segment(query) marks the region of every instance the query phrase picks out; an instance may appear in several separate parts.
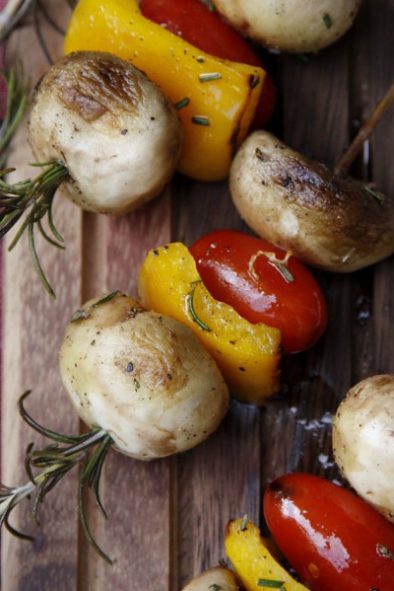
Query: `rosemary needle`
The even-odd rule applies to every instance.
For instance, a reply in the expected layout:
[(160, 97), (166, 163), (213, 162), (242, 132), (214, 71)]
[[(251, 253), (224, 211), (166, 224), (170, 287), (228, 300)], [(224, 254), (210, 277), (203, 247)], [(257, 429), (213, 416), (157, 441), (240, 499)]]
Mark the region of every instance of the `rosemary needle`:
[[(47, 242), (58, 248), (64, 248), (64, 240), (53, 222), (52, 205), (57, 188), (68, 176), (67, 169), (61, 164), (56, 162), (36, 164), (41, 170), (35, 178), (17, 182), (12, 185), (8, 180), (8, 176), (15, 169), (6, 167), (9, 145), (20, 123), (28, 103), (29, 84), (24, 74), (21, 64), (17, 63), (13, 68), (3, 73), (7, 90), (7, 101), (5, 115), (0, 128), (0, 239), (4, 237), (24, 216), (24, 218), (9, 247), (11, 251), (26, 231), (34, 267), (44, 287), (51, 296), (55, 298), (55, 294), (42, 268), (36, 248), (35, 227)], [(48, 232), (43, 225), (43, 220), (46, 216), (48, 224)]]
[[(9, 247), (9, 251), (13, 249), (23, 234), (27, 231), (30, 251), (35, 269), (44, 287), (51, 296), (55, 298), (55, 294), (41, 266), (35, 243), (35, 228), (37, 228), (46, 241), (59, 248), (64, 248), (64, 240), (54, 224), (52, 214), (53, 199), (59, 186), (68, 176), (68, 169), (61, 163), (54, 162), (35, 165), (41, 167), (42, 171), (34, 178), (11, 184), (4, 178), (14, 170), (7, 167), (0, 171), (0, 240), (10, 230), (25, 216)], [(43, 227), (42, 222), (46, 216), (50, 235)]]
[[(102, 469), (106, 455), (113, 442), (111, 438), (105, 430), (97, 428), (85, 434), (75, 436), (63, 435), (39, 425), (29, 414), (24, 407), (24, 401), (31, 391), (26, 391), (19, 400), (19, 410), (22, 417), (33, 429), (56, 443), (39, 450), (34, 450), (32, 443), (27, 449), (25, 461), (26, 470), (29, 480), (26, 484), (16, 487), (9, 487), (0, 483), (0, 526), (4, 525), (12, 535), (25, 539), (33, 539), (13, 528), (9, 522), (9, 518), (12, 511), (21, 501), (28, 497), (33, 496), (32, 514), (35, 521), (38, 522), (38, 510), (45, 497), (73, 467), (81, 465), (79, 477), (79, 511), (81, 524), (87, 539), (102, 558), (112, 564), (111, 560), (98, 545), (91, 532), (87, 521), (84, 497), (85, 488), (92, 490), (98, 506), (106, 517), (99, 493), (99, 486)], [(33, 474), (36, 469), (40, 470), (37, 474)]]
[(29, 83), (25, 76), (21, 63), (19, 62), (8, 71), (4, 71), (2, 75), (5, 81), (7, 94), (6, 107), (4, 118), (0, 126), (0, 168), (5, 168), (9, 145), (21, 121), (23, 115), (26, 110), (28, 103)]

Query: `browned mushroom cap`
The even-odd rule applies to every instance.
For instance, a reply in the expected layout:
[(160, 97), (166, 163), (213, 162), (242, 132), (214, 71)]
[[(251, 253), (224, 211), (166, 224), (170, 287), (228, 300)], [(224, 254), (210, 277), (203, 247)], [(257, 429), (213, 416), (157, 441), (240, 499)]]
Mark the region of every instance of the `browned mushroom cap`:
[(129, 63), (109, 53), (103, 52), (76, 52), (62, 58), (51, 67), (41, 82), (35, 95), (29, 121), (29, 139), (35, 158), (41, 162), (55, 161), (66, 165), (70, 178), (62, 184), (67, 196), (84, 209), (100, 213), (119, 214), (133, 210), (159, 194), (173, 174), (179, 157), (181, 142), (181, 129), (176, 110), (160, 89), (141, 72)]
[(259, 131), (251, 135), (241, 147), (233, 162), (230, 174), (230, 190), (236, 207), (247, 224), (259, 235), (287, 250), (306, 263), (329, 271), (340, 272), (354, 271), (380, 261), (394, 252), (394, 201), (392, 197), (383, 195), (354, 180), (337, 176), (323, 165), (308, 159), (288, 147), (270, 133)]

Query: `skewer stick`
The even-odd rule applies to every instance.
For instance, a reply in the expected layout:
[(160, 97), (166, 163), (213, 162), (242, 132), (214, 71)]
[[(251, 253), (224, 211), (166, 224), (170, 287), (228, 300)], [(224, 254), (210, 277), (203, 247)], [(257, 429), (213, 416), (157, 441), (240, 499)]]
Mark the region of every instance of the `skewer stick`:
[(7, 37), (14, 27), (26, 13), (32, 4), (32, 0), (9, 0), (4, 8), (0, 13), (0, 41)]
[(394, 82), (393, 82), (384, 96), (376, 105), (370, 117), (364, 122), (355, 138), (339, 160), (334, 169), (336, 175), (343, 176), (347, 173), (351, 165), (362, 149), (364, 142), (371, 136), (384, 114), (394, 102)]

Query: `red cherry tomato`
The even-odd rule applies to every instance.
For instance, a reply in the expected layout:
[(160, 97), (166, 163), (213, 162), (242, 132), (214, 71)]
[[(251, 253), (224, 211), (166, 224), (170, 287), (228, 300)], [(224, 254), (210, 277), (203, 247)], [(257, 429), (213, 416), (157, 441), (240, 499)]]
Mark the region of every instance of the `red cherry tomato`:
[(278, 546), (303, 581), (314, 591), (394, 591), (394, 526), (364, 501), (349, 491), (319, 477), (306, 474), (295, 473), (286, 475), (274, 481), (268, 488), (264, 496), (264, 514), (269, 528)]
[(189, 248), (196, 261), (198, 271), (205, 285), (214, 298), (230, 305), (242, 316), (252, 323), (263, 322), (267, 325), (281, 329), (282, 335), (282, 344), (284, 351), (289, 353), (303, 350), (311, 346), (324, 332), (327, 322), (327, 310), (324, 296), (312, 274), (296, 259), (291, 256), (286, 262), (286, 253), (264, 240), (235, 231), (226, 230), (213, 232), (199, 239)]
[[(252, 48), (238, 32), (224, 22), (216, 12), (211, 10), (199, 0), (143, 0), (140, 6), (142, 13), (151, 20), (161, 25), (203, 51), (220, 58), (257, 66), (264, 67), (259, 57)], [(253, 127), (257, 128), (262, 126), (273, 113), (276, 95), (276, 90), (271, 78), (267, 75), (265, 79), (260, 100), (256, 112)]]

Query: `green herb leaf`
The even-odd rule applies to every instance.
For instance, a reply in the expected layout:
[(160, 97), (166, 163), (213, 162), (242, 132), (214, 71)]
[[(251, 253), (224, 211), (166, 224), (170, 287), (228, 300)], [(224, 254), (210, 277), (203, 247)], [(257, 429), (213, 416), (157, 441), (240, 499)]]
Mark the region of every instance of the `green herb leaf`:
[(223, 588), (219, 585), (214, 583), (215, 584), (212, 584), (208, 587), (213, 591), (219, 591)]
[(257, 585), (261, 587), (269, 588), (274, 589), (278, 589), (281, 591), (286, 591), (286, 589), (283, 581), (274, 580), (270, 579), (264, 579), (262, 578), (257, 581)]
[(258, 85), (260, 81), (260, 77), (256, 75), (251, 75), (249, 79), (249, 86), (252, 90), (253, 89)]
[(379, 203), (383, 203), (385, 199), (385, 195), (383, 193), (376, 191), (369, 186), (370, 185), (365, 185), (364, 187), (366, 191), (372, 195)]
[(93, 308), (98, 307), (110, 301), (115, 298), (115, 297), (121, 293), (119, 290), (115, 290), (115, 291), (105, 296), (97, 301), (93, 304)]
[(255, 266), (256, 259), (261, 256), (265, 256), (268, 260), (270, 264), (276, 268), (286, 282), (290, 283), (294, 281), (294, 278), (287, 266), (289, 260), (292, 255), (290, 251), (286, 252), (284, 259), (278, 259), (274, 252), (268, 252), (259, 250), (250, 258), (248, 266), (249, 267), (249, 271), (253, 278), (257, 281), (259, 280), (259, 275), (256, 273)]
[(176, 110), (179, 110), (188, 106), (190, 102), (190, 99), (187, 97), (185, 97), (180, 100), (174, 105)]
[(0, 166), (4, 167), (7, 159), (9, 144), (17, 129), (28, 104), (29, 82), (26, 80), (22, 65), (19, 63), (7, 71), (3, 72), (2, 75), (5, 81), (7, 89), (7, 98), (6, 109), (4, 117), (0, 127)]
[[(23, 218), (10, 245), (9, 250), (13, 249), (25, 231), (28, 236), (28, 242), (34, 267), (44, 287), (53, 298), (55, 294), (41, 266), (36, 248), (34, 230), (37, 228), (47, 241), (59, 248), (63, 248), (63, 239), (53, 223), (52, 214), (52, 205), (57, 189), (68, 176), (68, 171), (64, 165), (54, 161), (50, 163), (36, 163), (35, 167), (41, 167), (42, 171), (34, 178), (10, 184), (5, 178), (13, 169), (7, 168), (0, 170), (0, 240)], [(49, 230), (52, 232), (53, 238), (46, 233), (41, 223), (47, 217)]]
[(210, 122), (208, 117), (203, 115), (194, 115), (196, 116), (192, 116), (192, 123), (203, 126), (210, 126)]
[(222, 78), (222, 75), (218, 72), (212, 72), (210, 73), (203, 73), (199, 75), (199, 79), (202, 83), (211, 81), (216, 80), (218, 80)]
[(111, 563), (110, 559), (98, 545), (91, 533), (87, 522), (85, 506), (85, 489), (91, 489), (99, 507), (105, 515), (99, 494), (99, 485), (102, 468), (107, 453), (113, 442), (110, 436), (102, 429), (98, 428), (82, 435), (64, 435), (50, 430), (42, 426), (31, 417), (24, 407), (24, 401), (30, 392), (26, 391), (19, 400), (19, 408), (22, 418), (35, 430), (56, 442), (38, 450), (33, 450), (33, 445), (28, 446), (25, 461), (25, 466), (29, 480), (25, 485), (14, 487), (9, 487), (0, 483), (0, 525), (4, 525), (15, 536), (31, 539), (13, 528), (8, 521), (10, 514), (16, 505), (26, 498), (33, 496), (32, 516), (38, 522), (38, 509), (48, 493), (75, 467), (81, 464), (79, 480), (79, 509), (81, 525), (89, 542), (103, 559)]
[(330, 29), (332, 27), (333, 23), (332, 19), (329, 13), (325, 13), (322, 18), (325, 25), (327, 29)]
[(201, 279), (191, 284), (192, 288), (190, 292), (186, 297), (187, 307), (188, 311), (192, 318), (195, 323), (203, 330), (207, 332), (211, 332), (211, 328), (199, 318), (194, 307), (194, 300), (195, 290), (197, 285), (201, 283)]
[(287, 283), (290, 283), (294, 281), (294, 277), (293, 276), (285, 264), (278, 262), (274, 262), (270, 261), (272, 265), (274, 265), (283, 278)]

